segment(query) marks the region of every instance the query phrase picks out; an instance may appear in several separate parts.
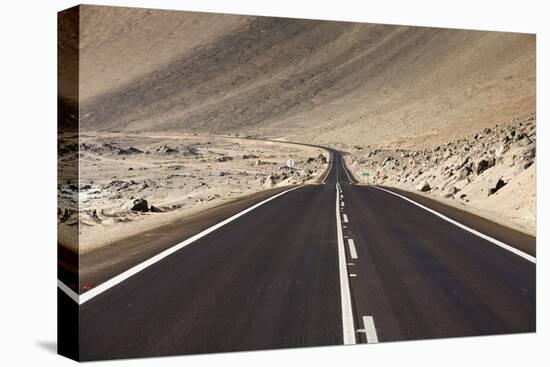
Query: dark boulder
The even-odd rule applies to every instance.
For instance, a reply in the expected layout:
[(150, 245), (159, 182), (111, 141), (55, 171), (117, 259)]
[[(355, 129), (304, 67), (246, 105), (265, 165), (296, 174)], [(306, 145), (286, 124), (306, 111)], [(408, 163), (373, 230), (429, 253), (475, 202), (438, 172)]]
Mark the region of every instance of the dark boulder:
[(499, 179), (494, 187), (489, 190), (489, 195), (491, 195), (495, 193), (500, 190), (500, 189), (506, 185), (506, 183), (501, 179)]
[(133, 204), (131, 208), (132, 211), (145, 212), (149, 211), (148, 206), (148, 202), (144, 199), (138, 198), (133, 201)]

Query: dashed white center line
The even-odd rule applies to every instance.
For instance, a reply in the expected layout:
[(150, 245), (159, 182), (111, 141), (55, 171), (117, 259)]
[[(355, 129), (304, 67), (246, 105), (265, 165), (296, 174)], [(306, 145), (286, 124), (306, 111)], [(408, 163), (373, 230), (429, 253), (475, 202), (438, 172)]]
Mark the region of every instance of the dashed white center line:
[(355, 326), (353, 314), (348, 274), (344, 239), (339, 208), (339, 201), (340, 187), (337, 183), (336, 188), (336, 219), (337, 231), (338, 253), (340, 284), (342, 318), (343, 340), (344, 344), (356, 344)]
[(378, 343), (378, 338), (375, 326), (373, 317), (371, 316), (363, 316), (364, 331), (366, 335), (367, 343)]
[[(348, 228), (341, 223), (350, 223), (347, 214), (343, 213), (345, 205), (344, 201), (344, 197), (339, 183), (337, 183), (337, 204), (336, 202), (337, 229), (339, 260), (342, 309), (342, 315), (344, 344), (356, 344), (355, 332), (353, 335), (350, 329), (354, 325), (353, 314), (351, 305), (350, 284), (343, 279), (349, 278), (357, 278), (357, 273), (352, 273), (348, 272), (347, 266), (354, 266), (355, 262), (346, 262), (345, 243), (347, 239), (350, 257), (352, 259), (358, 259), (358, 256), (354, 241), (353, 239), (343, 235), (342, 228)], [(360, 329), (355, 331), (365, 334), (367, 343), (378, 343), (378, 338), (373, 316), (363, 316), (363, 325), (364, 329)], [(347, 173), (349, 179), (349, 174)]]
[(333, 160), (332, 153), (330, 153), (331, 156), (329, 164), (329, 168), (327, 170), (323, 180), (322, 179), (321, 184), (325, 184), (325, 182), (332, 168), (333, 164)]
[(348, 244), (350, 252), (350, 255), (352, 259), (356, 259), (358, 258), (354, 242), (354, 240), (350, 238), (348, 238)]

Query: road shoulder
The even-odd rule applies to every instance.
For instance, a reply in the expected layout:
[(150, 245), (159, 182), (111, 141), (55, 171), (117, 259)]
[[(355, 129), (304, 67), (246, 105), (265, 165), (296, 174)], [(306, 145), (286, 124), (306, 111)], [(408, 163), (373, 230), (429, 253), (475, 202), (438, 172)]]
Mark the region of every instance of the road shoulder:
[[(134, 235), (87, 253), (80, 255), (79, 262), (80, 292), (96, 286), (169, 248), (186, 239), (262, 201), (272, 196), (287, 190), (292, 187), (286, 186), (267, 190), (249, 195), (208, 209), (192, 215), (178, 219), (150, 230)], [(60, 274), (60, 280), (65, 283), (69, 279), (75, 279), (74, 269), (64, 269)], [(58, 244), (58, 251), (66, 256), (76, 255)], [(74, 282), (68, 282), (72, 287), (74, 287)]]
[(536, 237), (530, 235), (508, 227), (462, 209), (447, 205), (437, 200), (418, 194), (393, 187), (379, 186), (385, 189), (394, 192), (427, 207), (440, 213), (464, 225), (512, 246), (532, 256), (536, 256)]

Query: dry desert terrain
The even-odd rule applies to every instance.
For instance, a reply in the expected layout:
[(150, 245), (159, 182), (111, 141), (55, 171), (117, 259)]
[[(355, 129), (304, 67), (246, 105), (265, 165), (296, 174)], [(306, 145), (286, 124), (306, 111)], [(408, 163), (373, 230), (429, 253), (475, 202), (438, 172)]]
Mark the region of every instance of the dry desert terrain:
[[(177, 135), (123, 134), (114, 133), (97, 135), (81, 134), (79, 145), (63, 144), (60, 163), (70, 165), (79, 157), (80, 180), (72, 182), (72, 177), (61, 178), (58, 189), (60, 193), (60, 207), (59, 214), (60, 242), (76, 251), (84, 253), (129, 236), (243, 196), (266, 189), (316, 182), (327, 167), (327, 153), (321, 149), (292, 144), (225, 137), (214, 137)], [(80, 239), (72, 238), (75, 226), (79, 228)], [(294, 166), (291, 170), (286, 164), (288, 159), (294, 160)]]
[[(61, 244), (75, 249), (78, 230), (81, 237), (80, 251), (88, 251), (135, 232), (225, 201), (272, 186), (314, 182), (326, 167), (319, 155), (324, 152), (310, 147), (261, 142), (275, 139), (337, 148), (343, 152), (348, 166), (359, 179), (365, 170), (371, 173), (368, 183), (400, 187), (422, 192), (533, 234), (535, 227), (536, 107), (535, 36), (529, 34), (198, 13), (92, 6), (80, 6), (78, 19), (60, 19), (60, 56), (59, 99), (60, 113), (60, 206), (58, 214)], [(297, 163), (297, 169), (290, 171), (282, 167), (291, 156)], [(70, 88), (76, 80), (69, 70), (78, 68), (79, 91)], [(384, 164), (389, 158), (394, 164), (392, 172), (385, 175)], [(70, 160), (80, 158), (79, 175)], [(71, 42), (78, 41), (78, 60)], [(70, 31), (78, 26), (80, 33)]]

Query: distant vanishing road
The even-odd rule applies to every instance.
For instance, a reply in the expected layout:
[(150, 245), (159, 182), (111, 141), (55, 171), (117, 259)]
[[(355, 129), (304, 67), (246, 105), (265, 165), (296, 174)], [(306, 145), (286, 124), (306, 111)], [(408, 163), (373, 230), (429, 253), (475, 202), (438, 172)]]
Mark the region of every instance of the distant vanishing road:
[(323, 183), (294, 188), (276, 196), (203, 235), (163, 255), (124, 272), (117, 278), (71, 298), (59, 288), (60, 308), (77, 316), (80, 321), (79, 359), (86, 360), (346, 344), (507, 333), (534, 332), (536, 323), (535, 250), (534, 238), (497, 226), (474, 216), (394, 190), (356, 185), (346, 169), (339, 151), (332, 151), (330, 168)]

